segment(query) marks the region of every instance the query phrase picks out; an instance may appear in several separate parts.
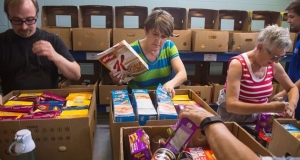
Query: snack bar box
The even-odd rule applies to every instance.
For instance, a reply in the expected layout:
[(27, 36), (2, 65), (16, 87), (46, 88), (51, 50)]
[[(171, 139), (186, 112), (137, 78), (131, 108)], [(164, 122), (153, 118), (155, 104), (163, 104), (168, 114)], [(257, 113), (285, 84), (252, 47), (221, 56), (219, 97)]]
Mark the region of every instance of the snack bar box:
[(93, 94), (89, 108), (88, 117), (77, 118), (55, 119), (22, 120), (4, 121), (0, 121), (0, 160), (11, 160), (15, 158), (15, 157), (5, 154), (8, 149), (10, 144), (14, 142), (15, 133), (22, 129), (28, 129), (31, 131), (33, 139), (36, 145), (36, 153), (37, 159), (44, 160), (91, 160), (93, 156), (94, 134), (97, 122), (96, 105), (96, 98), (94, 89), (90, 88), (71, 88), (69, 89), (61, 89), (39, 90), (16, 90), (11, 92), (2, 98), (4, 104), (8, 99), (14, 95), (18, 95), (22, 93), (26, 93), (47, 92), (60, 96), (65, 97), (70, 93), (79, 92), (93, 92)]

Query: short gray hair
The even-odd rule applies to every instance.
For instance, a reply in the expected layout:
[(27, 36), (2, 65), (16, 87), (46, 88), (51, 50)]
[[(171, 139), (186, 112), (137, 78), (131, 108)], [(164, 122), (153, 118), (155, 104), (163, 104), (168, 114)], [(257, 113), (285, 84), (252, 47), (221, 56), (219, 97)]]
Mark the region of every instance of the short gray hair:
[(290, 33), (288, 28), (279, 27), (276, 25), (270, 25), (265, 28), (261, 30), (258, 36), (257, 43), (260, 43), (260, 41), (263, 45), (264, 49), (272, 50), (273, 49), (283, 49), (287, 52), (290, 48), (292, 44), (290, 37)]

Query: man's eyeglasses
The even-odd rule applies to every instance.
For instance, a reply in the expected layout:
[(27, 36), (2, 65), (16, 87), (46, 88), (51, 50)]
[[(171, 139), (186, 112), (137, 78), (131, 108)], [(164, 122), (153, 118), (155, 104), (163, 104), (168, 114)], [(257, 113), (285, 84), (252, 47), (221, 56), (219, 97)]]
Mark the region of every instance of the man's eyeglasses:
[(275, 61), (276, 60), (280, 61), (282, 59), (288, 57), (284, 55), (285, 56), (278, 56), (274, 55), (270, 52), (271, 51), (267, 49), (266, 51), (267, 51), (271, 58), (271, 60)]
[(32, 25), (36, 23), (37, 19), (36, 18), (34, 19), (30, 19), (22, 20), (18, 20), (10, 19), (10, 22), (14, 25), (22, 25), (24, 23), (28, 25)]

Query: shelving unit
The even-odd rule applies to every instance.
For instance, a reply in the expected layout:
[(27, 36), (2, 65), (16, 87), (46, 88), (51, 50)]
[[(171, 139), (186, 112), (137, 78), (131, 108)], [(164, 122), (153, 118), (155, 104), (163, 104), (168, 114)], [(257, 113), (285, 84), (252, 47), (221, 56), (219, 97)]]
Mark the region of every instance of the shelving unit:
[[(186, 51), (179, 51), (180, 56), (183, 62), (184, 61), (196, 61), (203, 62), (201, 61), (216, 62), (226, 62), (232, 57), (240, 54), (241, 53), (225, 52), (211, 52), (205, 53)], [(87, 54), (90, 53), (94, 53), (95, 55), (100, 52), (93, 52), (75, 51), (70, 51), (73, 56), (76, 60), (90, 60), (88, 59), (87, 58)], [(288, 62), (291, 60), (292, 54), (293, 53), (287, 53), (286, 56), (288, 56), (280, 61), (281, 62)], [(93, 59), (96, 60), (98, 59)]]

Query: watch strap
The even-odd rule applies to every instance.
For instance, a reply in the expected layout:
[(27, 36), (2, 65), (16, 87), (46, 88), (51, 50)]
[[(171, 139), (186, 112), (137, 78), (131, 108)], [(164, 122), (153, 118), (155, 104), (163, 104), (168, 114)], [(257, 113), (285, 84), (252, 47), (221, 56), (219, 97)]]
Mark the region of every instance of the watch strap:
[(220, 123), (218, 122), (224, 123), (224, 121), (218, 116), (210, 116), (212, 117), (208, 117), (204, 118), (200, 124), (201, 133), (205, 136), (205, 132), (204, 131), (205, 127), (211, 124), (216, 123)]

